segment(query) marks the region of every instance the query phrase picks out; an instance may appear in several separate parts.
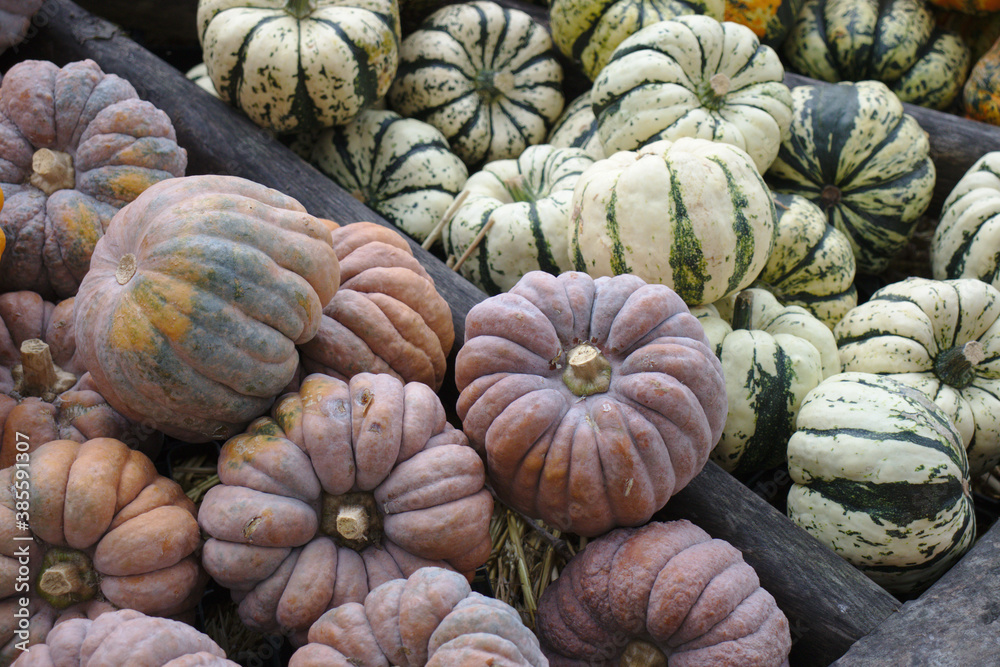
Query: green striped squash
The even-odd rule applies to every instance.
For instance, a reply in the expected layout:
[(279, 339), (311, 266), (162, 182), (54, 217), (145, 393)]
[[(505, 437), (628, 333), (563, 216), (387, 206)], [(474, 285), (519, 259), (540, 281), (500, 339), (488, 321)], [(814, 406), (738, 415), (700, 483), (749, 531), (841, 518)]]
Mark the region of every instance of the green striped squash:
[(589, 89), (566, 106), (563, 112), (555, 122), (547, 138), (546, 143), (558, 147), (570, 147), (584, 149), (595, 161), (607, 157), (598, 132), (597, 121), (590, 102), (590, 93)]
[(606, 64), (615, 48), (627, 37), (650, 25), (684, 15), (697, 14), (710, 16), (718, 20), (724, 19), (725, 0), (551, 0), (549, 4), (550, 26), (554, 42), (561, 53), (571, 61), (579, 65), (584, 75), (593, 81)]
[(572, 268), (568, 247), (569, 214), (574, 188), (579, 176), (595, 162), (584, 150), (577, 148), (558, 148), (545, 143), (527, 148), (518, 158), (493, 161), (471, 176), (459, 196), (465, 196), (447, 226), (442, 240), (446, 254), (456, 263), (462, 261), (458, 268), (467, 279), (491, 295), (510, 290), (528, 271), (539, 270), (557, 275)]
[(783, 81), (784, 69), (775, 50), (762, 44), (750, 28), (702, 15), (688, 15), (646, 26), (620, 43), (594, 81), (591, 93), (592, 108), (598, 123), (600, 138), (607, 152), (633, 150), (652, 141), (691, 136), (735, 145), (749, 153), (761, 174), (771, 165), (788, 130), (792, 119), (792, 96)]
[(996, 251), (1000, 246), (1000, 151), (983, 154), (958, 181), (944, 202), (938, 224), (935, 229), (930, 246), (932, 276), (936, 279), (976, 278), (1000, 288), (1000, 257)]
[(709, 457), (721, 467), (742, 479), (752, 473), (772, 468), (785, 463), (787, 442), (794, 431), (795, 416), (805, 395), (825, 378), (841, 371), (836, 342), (830, 329), (802, 307), (784, 306), (766, 289), (751, 288), (739, 292), (734, 299), (731, 322), (726, 321), (714, 305), (691, 308), (704, 327), (711, 345), (721, 361), (726, 384), (729, 409), (722, 435)]
[(185, 72), (185, 77), (192, 81), (202, 89), (218, 99), (220, 97), (208, 73), (207, 67), (204, 63), (200, 63)]
[(312, 144), (310, 161), (334, 181), (360, 201), (379, 213), (405, 233), (421, 242), (432, 232), (468, 178), (467, 166), (450, 149), (445, 138), (436, 128), (419, 120), (406, 118), (390, 110), (366, 110), (350, 123), (324, 131)]
[(826, 213), (815, 204), (800, 195), (774, 194), (777, 217), (776, 237), (774, 247), (757, 282), (768, 289), (784, 304), (802, 306), (832, 329), (848, 310), (857, 305), (858, 298), (855, 284), (856, 264), (850, 241), (844, 233), (828, 223)]
[(488, 0), (475, 0), (443, 7), (427, 18), (418, 29), (403, 39), (397, 76), (388, 93), (389, 107), (404, 116), (418, 119), (437, 127), (449, 141), (451, 148), (468, 166), (472, 173), (493, 160), (516, 158), (526, 147), (543, 142), (566, 103), (562, 91), (563, 71), (548, 31), (523, 11), (503, 7)]
[(787, 513), (791, 520), (839, 554), (882, 587), (896, 595), (915, 595), (932, 583), (971, 547), (976, 531), (968, 465), (961, 438), (948, 416), (924, 394), (887, 376), (847, 371), (827, 378), (805, 396), (796, 419), (796, 430), (788, 442), (788, 470), (793, 483), (787, 498)]
[(663, 140), (650, 143), (636, 151), (620, 151), (596, 162), (581, 175), (574, 190), (570, 224), (570, 250), (575, 269), (595, 277), (634, 273), (648, 282), (665, 284), (675, 290), (689, 306), (709, 304), (749, 286), (758, 276), (771, 252), (777, 216), (771, 194), (748, 154), (737, 147), (704, 139), (683, 137), (675, 141)]
[(1000, 299), (1000, 290), (977, 279), (970, 278), (941, 281), (912, 277), (877, 290), (865, 303), (849, 311), (834, 329), (844, 370), (885, 374), (927, 394), (953, 421), (962, 437), (972, 476), (978, 476), (1000, 463)]
[(924, 0), (807, 0), (784, 44), (784, 54), (792, 70), (819, 80), (829, 82), (875, 80), (885, 82), (902, 101), (938, 109), (946, 109), (958, 95), (969, 72), (971, 61), (970, 51), (964, 40), (955, 33), (936, 27), (933, 14)]
[(764, 176), (774, 192), (803, 195), (824, 209), (831, 224), (847, 234), (854, 251), (858, 272), (874, 274), (884, 270), (891, 258), (907, 244), (915, 226), (930, 204), (936, 177), (927, 134), (913, 117), (905, 113), (900, 99), (878, 80), (834, 84), (804, 85), (792, 88), (793, 118), (789, 137), (783, 142), (776, 160)]
[(345, 123), (386, 94), (397, 69), (401, 31), (397, 0), (200, 0), (197, 13), (198, 34), (208, 72), (221, 98), (239, 109), (259, 125), (279, 133), (315, 130)]

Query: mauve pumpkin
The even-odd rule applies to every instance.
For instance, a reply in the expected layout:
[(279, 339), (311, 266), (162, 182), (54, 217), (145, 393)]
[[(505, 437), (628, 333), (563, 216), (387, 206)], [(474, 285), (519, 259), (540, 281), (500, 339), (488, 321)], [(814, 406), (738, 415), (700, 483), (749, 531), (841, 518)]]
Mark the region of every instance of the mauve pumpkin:
[(171, 179), (152, 186), (117, 214), (94, 250), (91, 267), (76, 298), (75, 323), (79, 354), (100, 392), (115, 409), (136, 422), (150, 424), (170, 436), (192, 442), (229, 438), (267, 410), (293, 377), (299, 360), (295, 346), (309, 341), (319, 329), (323, 309), (339, 286), (339, 265), (327, 226), (291, 197), (251, 181), (231, 176), (205, 175)]
[(115, 75), (105, 73), (91, 59), (70, 63), (61, 68), (49, 61), (29, 60), (16, 64), (4, 73), (0, 94), (0, 183), (6, 202), (0, 214), (0, 228), (6, 236), (8, 246), (0, 263), (0, 292), (28, 289), (49, 297), (65, 298), (74, 294), (87, 271), (94, 246), (116, 211), (156, 182), (184, 175), (187, 164), (186, 151), (178, 145), (170, 117), (150, 103), (139, 99), (131, 83)]
[(33, 19), (43, 4), (45, 0), (1, 0), (0, 5), (0, 53), (23, 42), (30, 32)]
[(389, 374), (359, 373), (347, 382), (318, 373), (305, 377), (297, 393), (286, 394), (274, 404), (270, 417), (262, 417), (224, 445), (218, 462), (220, 484), (209, 490), (200, 506), (198, 522), (209, 537), (203, 551), (203, 565), (218, 583), (232, 590), (244, 624), (263, 632), (281, 632), (301, 643), (310, 625), (326, 610), (347, 602), (360, 602), (371, 589), (388, 580), (407, 576), (420, 567), (434, 565), (457, 571), (468, 577), (487, 560), (491, 547), (489, 524), (493, 506), (481, 460), (462, 432), (449, 424), (439, 397), (423, 382), (403, 383)]
[(507, 504), (562, 531), (593, 537), (621, 525), (643, 524), (701, 470), (720, 437), (728, 409), (722, 365), (709, 346), (704, 330), (680, 297), (664, 284), (648, 284), (633, 274), (594, 279), (581, 272), (567, 272), (557, 276), (539, 271), (527, 273), (509, 292), (491, 297), (471, 308), (466, 319), (466, 342), (456, 355), (455, 378), (460, 394), (456, 409), (471, 443), (486, 456), (488, 473), (498, 497)]

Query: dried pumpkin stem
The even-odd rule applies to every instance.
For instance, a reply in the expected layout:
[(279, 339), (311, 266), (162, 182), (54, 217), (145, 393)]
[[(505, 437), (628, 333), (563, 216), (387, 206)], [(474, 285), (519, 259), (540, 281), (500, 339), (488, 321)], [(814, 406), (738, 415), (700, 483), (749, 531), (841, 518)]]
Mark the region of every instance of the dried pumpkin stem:
[(373, 544), (377, 545), (381, 543), (382, 535), (382, 516), (373, 497), (370, 493), (357, 492), (336, 496), (328, 494), (323, 495), (320, 523), (321, 531), (332, 538), (340, 545), (359, 551)]
[(45, 555), (36, 583), (36, 589), (39, 595), (55, 607), (61, 609), (76, 603), (88, 600), (95, 596), (99, 588), (98, 576), (94, 570), (90, 558), (83, 552), (73, 549), (51, 549)]
[(627, 645), (618, 663), (620, 667), (666, 667), (668, 663), (667, 656), (658, 648), (652, 644), (642, 640), (632, 640)]
[(986, 355), (981, 343), (976, 339), (954, 347), (939, 354), (935, 361), (934, 368), (935, 375), (941, 382), (958, 389), (963, 389), (973, 382), (976, 377), (975, 366), (983, 361)]
[(33, 172), (29, 178), (30, 184), (43, 191), (46, 195), (50, 195), (59, 190), (66, 189), (73, 189), (75, 185), (75, 173), (72, 158), (68, 153), (42, 148), (33, 153), (32, 166)]
[(77, 381), (76, 376), (57, 367), (52, 358), (49, 345), (40, 339), (27, 339), (20, 345), (21, 362), (19, 371), (15, 368), (13, 373), (16, 377), (15, 392), (24, 397), (30, 396), (43, 398), (48, 401), (54, 400), (55, 396), (71, 388)]
[(611, 376), (611, 365), (598, 348), (589, 343), (582, 343), (569, 352), (567, 362), (567, 366), (563, 374), (563, 382), (574, 395), (583, 397), (598, 393), (606, 392), (610, 386)]
[(753, 301), (753, 292), (744, 289), (735, 297), (732, 318), (732, 328), (735, 330), (747, 330), (751, 328), (751, 320)]
[(336, 517), (336, 528), (338, 533), (347, 540), (355, 540), (363, 538), (367, 531), (368, 527), (368, 522), (367, 515), (364, 509), (360, 507), (355, 506), (353, 507), (341, 507)]
[(291, 15), (297, 19), (301, 20), (309, 16), (315, 9), (315, 0), (287, 0), (285, 10)]

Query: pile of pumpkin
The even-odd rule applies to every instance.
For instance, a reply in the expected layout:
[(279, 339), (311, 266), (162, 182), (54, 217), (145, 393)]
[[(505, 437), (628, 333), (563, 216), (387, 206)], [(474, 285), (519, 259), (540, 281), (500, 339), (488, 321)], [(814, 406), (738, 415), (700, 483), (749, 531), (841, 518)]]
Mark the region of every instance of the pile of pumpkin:
[[(251, 11), (230, 0), (202, 0), (198, 27), (212, 90), (297, 150), (407, 234), (439, 254), (489, 295), (467, 314), (464, 340), (456, 342), (451, 311), (401, 233), (381, 224), (323, 221), (282, 193), (233, 176), (185, 176), (186, 157), (168, 117), (95, 64), (25, 61), (6, 71), (0, 89), (0, 239), (0, 388), (2, 556), (3, 660), (29, 666), (69, 654), (127, 665), (122, 651), (160, 649), (155, 665), (201, 651), (204, 664), (226, 664), (223, 650), (187, 625), (209, 579), (231, 592), (244, 625), (291, 640), (293, 665), (382, 664), (613, 664), (655, 654), (672, 665), (783, 664), (792, 646), (787, 620), (737, 549), (689, 523), (651, 520), (711, 459), (740, 478), (786, 464), (793, 481), (788, 516), (896, 595), (917, 595), (966, 552), (976, 536), (970, 482), (1000, 463), (997, 393), (1000, 302), (990, 226), (1000, 198), (999, 156), (984, 155), (949, 196), (931, 241), (931, 274), (885, 285), (858, 303), (857, 275), (882, 275), (927, 212), (935, 178), (926, 135), (900, 101), (923, 93), (931, 106), (950, 106), (960, 93), (889, 65), (893, 78), (787, 88), (776, 34), (709, 1), (640, 26), (634, 10), (600, 17), (593, 3), (552, 0), (548, 27), (522, 11), (482, 0), (441, 7), (404, 36), (395, 0), (357, 4), (293, 1)], [(494, 518), (500, 508), (587, 543), (543, 590), (529, 626), (518, 609), (472, 590), (469, 581), (495, 552)], [(222, 443), (215, 485), (197, 505), (155, 466), (163, 445)], [(928, 26), (937, 46), (919, 49), (952, 85), (971, 57), (961, 40)], [(835, 16), (842, 3), (810, 1), (791, 23), (788, 2), (773, 17), (793, 36)], [(930, 9), (898, 1), (872, 4), (875, 23), (888, 34), (890, 8), (918, 23)], [(567, 103), (563, 83), (566, 66), (578, 67), (593, 86)], [(455, 343), (456, 404), (441, 402)]]

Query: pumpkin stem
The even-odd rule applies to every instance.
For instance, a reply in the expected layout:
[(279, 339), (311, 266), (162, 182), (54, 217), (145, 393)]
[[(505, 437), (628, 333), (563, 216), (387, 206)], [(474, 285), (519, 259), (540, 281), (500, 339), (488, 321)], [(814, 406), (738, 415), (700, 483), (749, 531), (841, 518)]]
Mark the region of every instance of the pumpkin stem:
[(731, 79), (725, 74), (720, 72), (713, 75), (706, 84), (702, 84), (699, 97), (705, 108), (715, 111), (719, 109), (723, 105), (725, 96), (729, 93), (732, 87)]
[(356, 492), (337, 496), (323, 493), (320, 521), (320, 528), (323, 533), (331, 537), (337, 544), (359, 551), (369, 546), (380, 544), (382, 535), (382, 518), (373, 496), (369, 493)]
[(659, 648), (652, 644), (642, 640), (634, 639), (628, 643), (618, 663), (619, 667), (666, 667), (668, 663), (667, 656)]
[(515, 87), (516, 82), (513, 73), (506, 71), (497, 71), (487, 69), (477, 72), (475, 79), (478, 94), (488, 103), (507, 96)]
[(537, 200), (537, 196), (533, 191), (523, 174), (519, 173), (503, 181), (504, 186), (514, 202), (533, 202)]
[(39, 595), (55, 607), (61, 609), (93, 598), (99, 590), (99, 579), (90, 559), (84, 552), (78, 550), (57, 548), (46, 551), (36, 583), (36, 589)]
[(75, 173), (72, 158), (68, 153), (42, 148), (35, 152), (32, 159), (33, 172), (29, 178), (31, 184), (49, 195), (61, 189), (73, 189), (75, 185)]
[(985, 353), (979, 340), (974, 340), (954, 347), (939, 354), (935, 361), (934, 368), (935, 374), (940, 381), (957, 389), (963, 389), (973, 382), (976, 376), (975, 366), (985, 360)]
[(49, 345), (40, 339), (27, 339), (20, 345), (21, 364), (12, 370), (15, 381), (15, 391), (22, 397), (38, 397), (51, 403), (57, 395), (67, 390), (77, 383), (76, 375), (63, 370), (54, 364)]
[(315, 0), (287, 0), (285, 10), (296, 19), (301, 20), (309, 16), (315, 9)]
[(751, 319), (753, 307), (753, 293), (748, 290), (743, 290), (735, 297), (732, 318), (732, 328), (735, 330), (749, 330), (751, 327)]
[(583, 397), (598, 393), (606, 392), (610, 385), (612, 368), (610, 362), (603, 356), (598, 348), (589, 343), (585, 342), (572, 349), (568, 356), (568, 363), (563, 375), (563, 381), (574, 395)]
[(842, 192), (840, 188), (832, 184), (828, 184), (822, 189), (820, 197), (820, 206), (825, 209), (835, 206), (840, 203), (842, 196)]
[(120, 285), (125, 285), (135, 274), (137, 266), (136, 258), (133, 253), (126, 253), (120, 260), (115, 272), (116, 282)]

